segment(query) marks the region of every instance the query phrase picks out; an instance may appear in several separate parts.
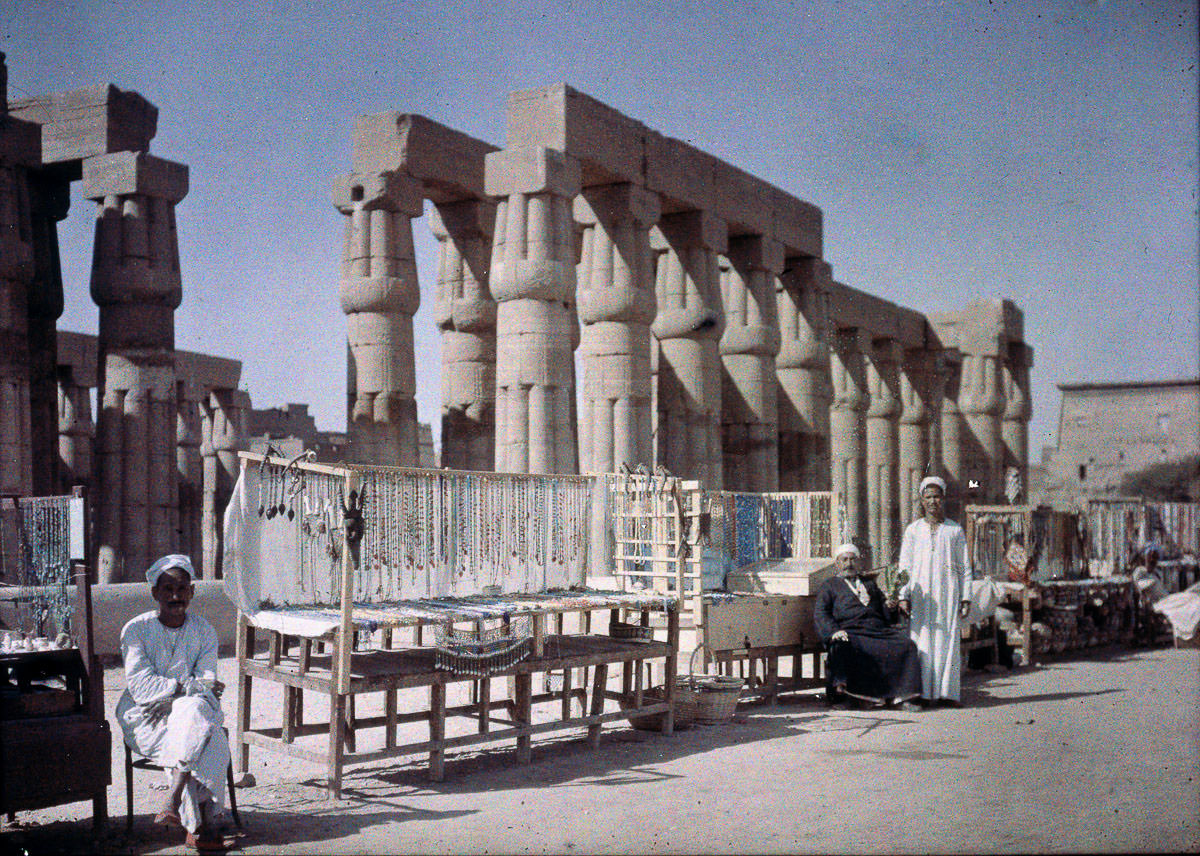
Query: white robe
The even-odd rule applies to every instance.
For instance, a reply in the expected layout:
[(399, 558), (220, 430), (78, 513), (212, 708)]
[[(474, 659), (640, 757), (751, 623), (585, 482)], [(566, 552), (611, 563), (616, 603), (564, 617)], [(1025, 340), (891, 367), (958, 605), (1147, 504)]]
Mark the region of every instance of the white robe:
[(960, 603), (971, 598), (971, 570), (968, 564), (965, 534), (958, 524), (948, 520), (939, 524), (935, 534), (924, 517), (906, 527), (901, 547), (899, 567), (908, 574), (910, 580), (900, 589), (900, 598), (909, 600), (911, 605), (910, 634), (920, 653), (923, 697), (930, 700), (941, 698), (959, 701), (961, 686), (961, 656)]
[[(179, 814), (186, 829), (195, 833), (200, 823), (199, 802), (212, 799), (214, 816), (224, 807), (226, 774), (231, 756), (219, 701), (204, 682), (215, 681), (218, 662), (218, 636), (205, 618), (189, 614), (179, 629), (168, 628), (159, 621), (155, 610), (131, 619), (122, 629), (121, 646), (127, 685), (115, 711), (127, 744), (137, 753), (166, 768), (169, 782), (173, 767), (190, 771), (192, 776), (184, 791)], [(174, 696), (178, 688), (185, 694), (174, 698), (169, 716), (152, 724), (146, 720), (146, 704)]]

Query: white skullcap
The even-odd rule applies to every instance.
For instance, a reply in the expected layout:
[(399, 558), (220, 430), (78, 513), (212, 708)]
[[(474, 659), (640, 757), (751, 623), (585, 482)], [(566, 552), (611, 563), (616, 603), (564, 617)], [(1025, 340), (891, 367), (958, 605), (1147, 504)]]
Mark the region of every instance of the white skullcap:
[(923, 495), (925, 489), (930, 486), (938, 486), (944, 495), (947, 489), (946, 482), (938, 476), (927, 476), (920, 483), (919, 494)]
[(147, 583), (152, 587), (156, 584), (158, 577), (167, 571), (176, 568), (184, 570), (193, 579), (195, 575), (192, 563), (188, 555), (178, 554), (169, 554), (158, 559), (146, 572)]
[(844, 543), (835, 550), (834, 555), (835, 559), (844, 554), (850, 554), (856, 557), (861, 557), (861, 551), (852, 543)]

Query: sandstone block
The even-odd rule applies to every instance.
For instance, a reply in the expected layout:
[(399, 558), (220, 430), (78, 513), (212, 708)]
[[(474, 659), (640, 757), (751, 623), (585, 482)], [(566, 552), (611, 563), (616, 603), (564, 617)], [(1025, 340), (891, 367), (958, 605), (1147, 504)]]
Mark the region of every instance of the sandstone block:
[(40, 125), (42, 162), (47, 164), (79, 161), (100, 155), (124, 151), (147, 152), (157, 129), (157, 108), (136, 92), (121, 90), (111, 84), (100, 84), (84, 88), (30, 99), (10, 101), (9, 110), (10, 116)]
[(584, 187), (573, 203), (573, 215), (576, 222), (587, 225), (631, 219), (643, 227), (653, 225), (661, 216), (661, 206), (659, 196), (636, 185), (628, 183)]
[(781, 243), (763, 235), (730, 237), (728, 244), (728, 258), (735, 267), (765, 270), (778, 275), (785, 267), (785, 248)]
[(564, 152), (580, 161), (584, 185), (617, 182), (644, 182), (642, 172), (645, 126), (608, 106), (564, 84), (512, 93), (509, 97), (507, 111), (508, 126), (507, 147), (514, 148), (539, 146)]
[(407, 174), (420, 182), (426, 197), (438, 203), (480, 198), (484, 197), (484, 159), (488, 153), (496, 151), (497, 147), (419, 115), (387, 112), (359, 117), (355, 123), (353, 164), (356, 172), (369, 173), (394, 171)]
[(86, 158), (82, 165), (82, 185), (85, 197), (98, 201), (108, 196), (143, 195), (177, 203), (186, 196), (189, 188), (188, 166), (139, 152), (124, 151)]
[(350, 213), (357, 204), (366, 209), (392, 211), (405, 214), (410, 217), (420, 217), (424, 212), (424, 195), (420, 183), (400, 172), (356, 173), (335, 177), (333, 187), (333, 201), (336, 208), (344, 214)]
[(485, 191), (489, 197), (503, 197), (520, 193), (532, 194), (545, 193), (571, 198), (578, 194), (580, 187), (579, 164), (575, 159), (558, 151), (539, 146), (530, 146), (493, 152), (487, 155), (485, 166)]
[(651, 247), (657, 250), (678, 249), (684, 247), (701, 246), (718, 253), (726, 253), (728, 244), (728, 235), (726, 222), (704, 210), (693, 210), (663, 216), (656, 227), (651, 230)]
[(678, 140), (648, 130), (646, 137), (645, 187), (664, 196), (664, 211), (679, 211), (693, 208), (704, 210), (712, 209), (715, 201), (715, 171), (722, 162)]

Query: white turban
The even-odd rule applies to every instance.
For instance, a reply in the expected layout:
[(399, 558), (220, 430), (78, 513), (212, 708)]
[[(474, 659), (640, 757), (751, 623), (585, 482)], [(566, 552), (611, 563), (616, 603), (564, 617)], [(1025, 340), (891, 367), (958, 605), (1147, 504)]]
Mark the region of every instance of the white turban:
[(928, 476), (921, 481), (918, 493), (922, 495), (927, 487), (931, 486), (935, 486), (939, 487), (944, 495), (947, 489), (946, 482), (938, 476)]
[(158, 577), (167, 571), (176, 568), (184, 570), (191, 579), (195, 577), (193, 566), (189, 556), (181, 554), (169, 554), (158, 559), (146, 572), (147, 583), (152, 587), (156, 584)]
[(844, 554), (850, 554), (856, 557), (861, 557), (861, 551), (852, 543), (845, 543), (838, 547), (834, 553), (834, 557), (835, 559)]

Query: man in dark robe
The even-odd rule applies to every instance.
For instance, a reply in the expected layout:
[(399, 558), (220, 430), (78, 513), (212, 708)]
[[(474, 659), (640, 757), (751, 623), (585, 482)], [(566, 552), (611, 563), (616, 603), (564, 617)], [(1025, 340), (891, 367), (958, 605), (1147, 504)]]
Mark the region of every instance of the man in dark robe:
[(815, 629), (828, 650), (827, 667), (832, 703), (842, 694), (874, 703), (899, 704), (906, 710), (920, 709), (912, 700), (921, 695), (921, 675), (918, 649), (904, 630), (894, 625), (892, 612), (873, 577), (862, 575), (859, 569), (860, 553), (852, 543), (837, 548), (838, 576), (826, 580), (818, 590), (814, 613)]

